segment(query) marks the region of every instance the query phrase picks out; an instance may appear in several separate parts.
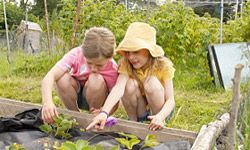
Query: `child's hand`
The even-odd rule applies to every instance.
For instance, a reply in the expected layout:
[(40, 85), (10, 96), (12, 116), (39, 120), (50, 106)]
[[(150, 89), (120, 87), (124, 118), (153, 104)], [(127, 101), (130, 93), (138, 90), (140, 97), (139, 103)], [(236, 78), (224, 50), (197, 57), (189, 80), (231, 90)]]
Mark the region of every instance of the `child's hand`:
[(58, 117), (58, 113), (56, 107), (53, 102), (47, 102), (49, 103), (44, 103), (43, 107), (42, 108), (42, 117), (43, 121), (47, 123), (52, 124), (54, 123), (53, 117)]
[(150, 123), (148, 128), (151, 130), (155, 131), (155, 130), (163, 128), (164, 124), (164, 119), (163, 121), (157, 118), (160, 118), (155, 115), (152, 116), (148, 116), (148, 119), (151, 120), (151, 123)]
[(104, 113), (100, 113), (95, 117), (94, 117), (92, 122), (90, 123), (86, 129), (87, 130), (88, 130), (95, 126), (95, 127), (97, 130), (101, 130), (104, 129), (105, 124), (108, 116), (106, 116), (108, 115)]
[(100, 109), (97, 109), (93, 107), (91, 107), (89, 111), (90, 111), (90, 113), (94, 115), (95, 116), (96, 116), (100, 113)]

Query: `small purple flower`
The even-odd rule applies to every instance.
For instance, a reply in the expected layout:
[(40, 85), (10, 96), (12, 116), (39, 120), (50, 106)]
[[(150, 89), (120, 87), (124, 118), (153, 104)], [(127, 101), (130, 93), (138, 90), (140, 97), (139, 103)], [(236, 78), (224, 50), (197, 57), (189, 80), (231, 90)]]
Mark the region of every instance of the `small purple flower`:
[(107, 127), (112, 127), (112, 126), (117, 124), (118, 122), (118, 120), (114, 117), (111, 116), (107, 118), (105, 125)]

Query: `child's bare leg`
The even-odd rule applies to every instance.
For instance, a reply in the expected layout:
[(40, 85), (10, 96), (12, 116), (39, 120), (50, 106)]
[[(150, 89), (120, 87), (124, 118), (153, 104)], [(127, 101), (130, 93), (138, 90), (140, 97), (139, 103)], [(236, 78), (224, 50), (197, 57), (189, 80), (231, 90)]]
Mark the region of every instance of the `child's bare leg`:
[(69, 73), (65, 73), (57, 82), (56, 80), (56, 89), (58, 94), (60, 98), (63, 102), (66, 108), (70, 110), (80, 111), (78, 109), (78, 108), (76, 100), (77, 100), (77, 91), (79, 87), (78, 86), (76, 79), (73, 78)]
[(106, 85), (106, 83), (103, 77), (99, 74), (93, 74), (95, 73), (91, 74), (90, 75), (87, 82), (85, 83), (84, 90), (85, 96), (90, 109), (92, 108), (99, 109), (102, 107), (105, 101), (108, 94), (108, 89)]
[(145, 113), (146, 109), (146, 104), (145, 100), (141, 94), (140, 89), (139, 91), (139, 86), (136, 80), (130, 79), (129, 79), (126, 85), (125, 91), (123, 96), (122, 98), (122, 102), (130, 120), (137, 121), (137, 118)]
[(153, 115), (158, 113), (162, 108), (165, 102), (164, 93), (164, 88), (158, 79), (154, 76), (149, 76), (144, 83), (144, 87), (145, 93), (147, 100), (148, 103), (151, 110), (153, 114)]

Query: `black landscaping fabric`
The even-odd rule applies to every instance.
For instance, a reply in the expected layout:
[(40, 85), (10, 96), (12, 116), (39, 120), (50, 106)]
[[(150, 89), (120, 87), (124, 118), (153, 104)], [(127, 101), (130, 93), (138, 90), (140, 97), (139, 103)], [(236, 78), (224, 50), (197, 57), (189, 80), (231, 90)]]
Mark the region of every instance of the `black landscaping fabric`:
[(39, 129), (39, 126), (43, 124), (43, 122), (41, 119), (40, 115), (40, 111), (37, 109), (29, 109), (31, 110), (27, 110), (18, 114), (16, 114), (14, 118), (8, 118), (0, 117), (0, 134), (1, 132), (14, 131), (19, 131), (23, 129)]
[[(6, 146), (16, 143), (20, 144), (28, 150), (41, 150), (45, 149), (45, 147), (49, 149), (53, 149), (53, 145), (56, 143), (61, 143), (67, 141), (72, 141), (74, 142), (80, 139), (89, 141), (89, 143), (94, 145), (99, 144), (103, 145), (106, 150), (110, 149), (112, 147), (119, 145), (115, 138), (123, 137), (117, 133), (106, 132), (102, 133), (88, 132), (83, 132), (79, 130), (81, 129), (75, 128), (72, 129), (68, 132), (73, 136), (67, 140), (63, 139), (59, 139), (45, 133), (39, 130), (39, 126), (43, 124), (40, 115), (40, 111), (37, 109), (30, 109), (18, 114), (12, 118), (8, 118), (0, 117), (0, 150), (5, 150)], [(190, 150), (190, 144), (186, 141), (170, 141), (172, 142), (167, 142), (159, 144), (159, 145), (152, 148), (143, 148), (143, 150)], [(138, 150), (143, 146), (143, 141), (133, 147), (133, 150)], [(120, 147), (121, 150), (126, 150), (121, 144)]]

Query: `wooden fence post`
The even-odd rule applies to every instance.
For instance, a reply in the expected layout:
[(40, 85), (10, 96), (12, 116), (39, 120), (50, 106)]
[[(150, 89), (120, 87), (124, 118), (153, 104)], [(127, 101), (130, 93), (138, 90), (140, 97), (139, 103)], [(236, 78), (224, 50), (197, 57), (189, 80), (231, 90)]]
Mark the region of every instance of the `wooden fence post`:
[(47, 7), (47, 0), (44, 0), (45, 14), (45, 19), (46, 23), (45, 21), (46, 25), (47, 36), (48, 48), (49, 54), (51, 54), (51, 46), (50, 41), (51, 43), (50, 39), (49, 24), (49, 17)]
[(7, 60), (10, 65), (12, 61), (11, 58), (10, 45), (9, 42), (10, 44), (9, 40), (8, 27), (7, 19), (6, 8), (6, 0), (3, 0), (3, 4), (4, 14), (5, 25), (6, 33), (7, 47), (8, 51), (7, 52)]
[(74, 47), (74, 43), (77, 30), (78, 22), (80, 14), (81, 8), (81, 1), (83, 0), (77, 0), (77, 6), (76, 13), (74, 21), (73, 30), (71, 37), (71, 42), (70, 40), (71, 44), (70, 42), (70, 48), (73, 48)]
[(230, 115), (230, 119), (229, 124), (227, 129), (227, 133), (226, 137), (227, 140), (225, 144), (227, 150), (234, 150), (235, 146), (235, 142), (236, 128), (236, 124), (238, 112), (240, 101), (240, 84), (241, 70), (242, 70), (244, 66), (242, 64), (238, 64), (237, 66), (236, 64), (234, 78), (232, 79), (233, 83), (233, 97), (231, 105)]

